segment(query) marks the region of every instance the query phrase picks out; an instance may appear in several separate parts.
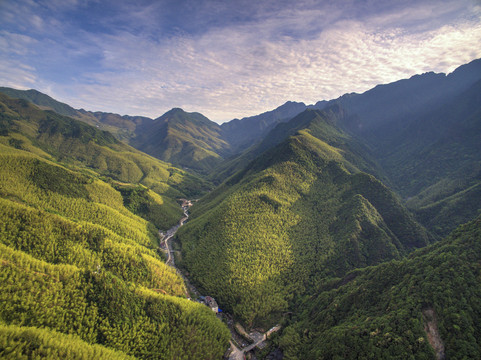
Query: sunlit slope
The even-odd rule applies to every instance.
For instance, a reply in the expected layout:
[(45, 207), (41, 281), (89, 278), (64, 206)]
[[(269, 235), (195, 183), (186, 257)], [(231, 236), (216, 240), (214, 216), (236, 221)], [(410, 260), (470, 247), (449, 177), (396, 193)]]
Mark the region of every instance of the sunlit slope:
[(220, 126), (199, 113), (188, 113), (176, 107), (154, 120), (140, 116), (123, 116), (111, 113), (77, 110), (46, 95), (35, 90), (18, 90), (4, 87), (0, 87), (0, 92), (16, 99), (21, 99), (34, 104), (45, 110), (53, 110), (58, 114), (71, 117), (93, 126), (99, 129), (108, 131), (118, 139), (130, 144), (139, 149), (157, 158), (171, 163), (176, 166), (190, 169), (205, 174), (221, 161), (225, 156), (231, 152), (231, 146)]
[(101, 112), (94, 112), (82, 109), (75, 109), (69, 105), (58, 101), (47, 95), (33, 89), (29, 90), (21, 90), (5, 87), (0, 87), (0, 92), (12, 98), (26, 100), (38, 106), (44, 110), (52, 110), (61, 115), (68, 116), (84, 122), (88, 124), (110, 132), (118, 139), (128, 141), (134, 136), (136, 126), (145, 121), (151, 121), (151, 119), (140, 116), (122, 116), (117, 114)]
[(0, 94), (0, 135), (9, 136), (2, 141), (16, 148), (32, 152), (50, 159), (94, 170), (98, 174), (107, 176), (122, 182), (140, 183), (159, 193), (174, 197), (196, 194), (206, 189), (204, 182), (181, 170), (141, 152), (116, 140), (110, 133), (99, 130), (82, 122), (58, 114), (51, 111), (43, 111), (24, 100), (11, 99), (4, 95)]
[[(229, 333), (208, 308), (186, 300), (183, 280), (158, 254), (158, 229), (166, 229), (177, 222), (182, 213), (173, 196), (182, 195), (184, 172), (154, 159), (117, 142), (111, 135), (51, 112), (44, 112), (23, 101), (4, 99), (1, 115), (0, 157), (0, 294), (2, 306), (0, 312), (0, 353), (2, 357), (74, 358), (85, 359), (95, 357), (126, 358), (126, 354), (141, 358), (186, 359), (203, 357), (220, 358), (227, 346)], [(163, 191), (159, 194), (121, 173), (117, 177), (110, 166), (104, 171), (91, 165), (92, 158), (87, 152), (93, 147), (109, 162), (114, 157), (120, 168), (139, 165), (143, 161), (149, 161), (151, 172), (145, 174), (160, 183), (152, 189)], [(157, 175), (171, 169), (176, 173), (163, 179)], [(116, 353), (91, 344), (103, 345), (121, 352)], [(128, 157), (140, 161), (128, 163)]]
[(194, 281), (218, 298), (223, 305), (249, 324), (287, 310), (294, 294), (300, 295), (309, 293), (326, 279), (343, 275), (346, 271), (401, 256), (414, 248), (426, 245), (430, 240), (429, 235), (411, 216), (392, 192), (372, 176), (359, 171), (355, 164), (363, 165), (360, 156), (348, 150), (349, 137), (333, 127), (325, 116), (313, 111), (311, 121), (306, 121), (306, 127), (263, 154), (198, 203), (192, 210), (192, 220), (178, 232), (182, 247), (182, 263), (189, 271)]
[[(207, 307), (181, 298), (160, 294), (134, 283), (126, 282), (103, 269), (93, 272), (75, 266), (59, 264), (53, 265), (33, 258), (23, 252), (0, 245), (2, 251), (0, 257), (1, 300), (0, 319), (4, 324), (55, 330), (57, 332), (37, 330), (28, 341), (29, 347), (40, 341), (48, 343), (52, 353), (61, 352), (67, 346), (73, 354), (85, 346), (81, 341), (91, 344), (99, 344), (139, 358), (178, 359), (205, 358), (220, 358), (225, 350), (230, 335), (228, 331)], [(15, 340), (6, 334), (2, 342), (10, 346), (20, 341), (18, 335)], [(63, 336), (57, 336), (56, 332), (69, 334), (70, 338)], [(8, 347), (0, 351), (6, 352), (12, 348)], [(41, 358), (50, 358), (48, 353)], [(23, 352), (20, 346), (17, 351)]]
[(50, 330), (33, 327), (24, 327), (12, 325), (0, 325), (0, 353), (3, 359), (41, 359), (62, 360), (66, 358), (77, 360), (99, 359), (112, 360), (131, 360), (135, 358), (119, 351), (114, 351), (103, 346), (90, 344), (72, 335), (67, 335)]
[(317, 294), (299, 304), (300, 311), (296, 313), (279, 342), (286, 356), (293, 359), (325, 359), (330, 358), (361, 359), (389, 358), (402, 359), (476, 359), (481, 357), (481, 316), (480, 312), (481, 286), (481, 217), (474, 221), (460, 227), (445, 240), (415, 252), (406, 259), (351, 272), (341, 279), (326, 286)]
[(310, 134), (341, 151), (344, 159), (344, 165), (351, 169), (360, 170), (370, 173), (381, 179), (386, 180), (383, 171), (379, 167), (369, 149), (363, 142), (358, 139), (354, 138), (340, 128), (339, 123), (345, 122), (345, 111), (337, 105), (333, 105), (322, 111), (310, 109), (304, 111), (286, 122), (279, 124), (275, 127), (259, 142), (249, 148), (237, 156), (234, 156), (220, 164), (210, 176), (211, 179), (216, 182), (221, 182), (235, 173), (245, 169), (249, 163), (266, 151), (279, 144), (289, 137), (303, 130), (308, 130)]
[(137, 137), (131, 141), (132, 145), (151, 155), (174, 164), (203, 173), (210, 171), (217, 165), (230, 150), (230, 146), (222, 137), (220, 126), (198, 113), (190, 113), (186, 112), (181, 109), (176, 108), (171, 110), (155, 120), (149, 122), (145, 122), (136, 128)]

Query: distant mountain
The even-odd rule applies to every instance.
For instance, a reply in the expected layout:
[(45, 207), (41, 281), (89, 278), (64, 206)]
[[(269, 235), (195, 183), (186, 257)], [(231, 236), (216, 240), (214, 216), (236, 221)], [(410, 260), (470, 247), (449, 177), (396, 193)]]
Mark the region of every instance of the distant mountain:
[(30, 102), (39, 106), (40, 108), (52, 110), (62, 115), (74, 117), (78, 116), (77, 110), (66, 104), (58, 101), (45, 94), (33, 89), (29, 90), (18, 90), (11, 88), (4, 87), (0, 87), (0, 92), (9, 96), (9, 97), (26, 100)]
[(0, 93), (1, 116), (0, 121), (0, 134), (8, 137), (8, 144), (18, 149), (33, 153), (46, 158), (67, 163), (93, 170), (99, 174), (110, 177), (118, 181), (129, 183), (140, 183), (160, 193), (175, 197), (192, 195), (206, 190), (206, 183), (184, 171), (145, 154), (119, 141), (111, 134), (74, 119), (60, 115), (52, 111), (44, 111), (24, 100), (13, 99)]
[(481, 206), (478, 200), (481, 199), (481, 80), (466, 91), (432, 112), (421, 121), (413, 123), (404, 133), (408, 141), (380, 161), (402, 194), (412, 195), (407, 200), (407, 205), (416, 211), (421, 221), (438, 234), (445, 235), (458, 225), (476, 217), (481, 211)]
[[(278, 145), (290, 136), (307, 127), (311, 126), (314, 120), (320, 116), (320, 112), (308, 107), (307, 109), (290, 120), (276, 125), (263, 139), (240, 154), (232, 157), (223, 162), (210, 177), (215, 182), (219, 183), (244, 168), (257, 157), (266, 151)], [(344, 110), (335, 104), (323, 110), (324, 117), (329, 119), (331, 131), (340, 132), (344, 135), (334, 141), (335, 145), (346, 151), (344, 155), (350, 158), (351, 163), (355, 163), (358, 168), (374, 175), (379, 179), (386, 180), (382, 170), (373, 159), (370, 149), (354, 138), (348, 135), (339, 128), (339, 123), (344, 116)], [(349, 137), (349, 141), (344, 140)]]
[(160, 117), (152, 121), (144, 122), (136, 128), (136, 137), (131, 141), (132, 145), (153, 156), (168, 162), (203, 173), (210, 171), (223, 160), (223, 156), (230, 152), (230, 144), (222, 138), (220, 126), (199, 113), (190, 113), (178, 108), (174, 108)]
[(155, 120), (146, 117), (138, 116), (119, 115), (112, 113), (87, 111), (83, 109), (77, 110), (71, 107), (35, 90), (17, 90), (9, 88), (0, 88), (0, 92), (12, 97), (26, 100), (45, 109), (50, 109), (61, 115), (65, 115), (110, 132), (118, 139), (130, 144), (139, 149), (161, 160), (169, 162), (176, 166), (184, 167), (204, 174), (210, 171), (222, 161), (224, 156), (231, 154), (231, 146), (223, 137), (220, 126), (198, 113), (189, 113), (177, 108), (171, 110)]
[(128, 142), (134, 135), (135, 129), (138, 124), (151, 119), (145, 117), (135, 116), (122, 116), (117, 114), (100, 112), (93, 112), (82, 109), (77, 110), (66, 104), (58, 101), (36, 90), (20, 90), (4, 87), (0, 87), (0, 92), (14, 98), (27, 100), (45, 110), (52, 110), (59, 114), (71, 117), (96, 127), (110, 132), (119, 139)]
[(225, 307), (249, 325), (274, 319), (279, 312), (287, 311), (293, 294), (308, 294), (311, 287), (331, 277), (341, 276), (351, 269), (401, 257), (414, 248), (424, 246), (432, 240), (429, 234), (417, 223), (392, 192), (372, 176), (358, 170), (369, 164), (357, 142), (335, 125), (343, 115), (334, 109), (327, 112), (308, 110), (281, 127), (298, 125), (292, 134), (264, 152), (214, 191), (202, 199), (192, 211), (192, 220), (178, 232), (182, 246), (182, 263), (200, 286), (216, 296)]
[(428, 73), (390, 84), (378, 86), (366, 93), (346, 95), (332, 102), (340, 105), (346, 112), (345, 118), (339, 125), (346, 131), (359, 139), (372, 149), (373, 157), (379, 164), (395, 190), (407, 200), (410, 207), (420, 214), (420, 219), (431, 229), (444, 236), (458, 225), (470, 220), (477, 214), (481, 206), (469, 204), (469, 199), (479, 192), (479, 181), (481, 161), (481, 150), (479, 138), (481, 131), (481, 100), (480, 95), (481, 59), (460, 67), (449, 75)]
[(434, 109), (438, 108), (451, 99), (460, 95), (481, 79), (481, 58), (458, 68), (449, 75), (442, 74), (428, 73), (384, 85), (380, 85), (362, 94), (347, 94), (328, 103), (337, 103), (344, 108), (347, 114), (347, 121), (342, 125), (353, 133), (361, 136), (381, 150), (383, 146), (390, 146), (394, 136), (398, 137), (399, 132), (406, 128), (410, 123), (419, 121)]
[(222, 133), (225, 139), (231, 144), (232, 148), (238, 151), (241, 151), (256, 143), (261, 139), (274, 127), (279, 123), (288, 121), (303, 111), (307, 108), (304, 103), (292, 102), (290, 101), (273, 110), (258, 115), (244, 118), (240, 120), (236, 119), (232, 120), (221, 125)]

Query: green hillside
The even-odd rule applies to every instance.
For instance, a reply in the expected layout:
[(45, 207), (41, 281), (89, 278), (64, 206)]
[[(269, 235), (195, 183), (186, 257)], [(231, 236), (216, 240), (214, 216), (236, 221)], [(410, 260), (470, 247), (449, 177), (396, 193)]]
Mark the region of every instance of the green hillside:
[(378, 86), (362, 94), (351, 94), (345, 95), (334, 101), (342, 107), (347, 114), (338, 125), (371, 148), (373, 157), (379, 164), (394, 191), (399, 193), (408, 207), (416, 213), (418, 219), (430, 230), (440, 236), (445, 236), (459, 225), (471, 220), (480, 213), (481, 207), (478, 202), (473, 201), (473, 197), (479, 196), (481, 155), (479, 136), (481, 128), (481, 59), (461, 66), (449, 75), (429, 73), (388, 84)]
[(158, 256), (158, 229), (167, 229), (177, 222), (182, 213), (176, 202), (177, 196), (185, 196), (189, 187), (196, 191), (201, 191), (202, 182), (180, 170), (150, 157), (119, 142), (111, 135), (69, 118), (40, 110), (24, 100), (14, 100), (1, 96), (0, 173), (0, 303), (0, 358), (93, 358), (127, 358), (127, 354), (139, 358), (183, 359), (200, 358), (220, 358), (227, 346), (229, 332), (207, 307), (186, 300), (183, 279)]
[(6, 326), (0, 324), (0, 353), (3, 359), (41, 359), (46, 358), (54, 360), (70, 359), (81, 360), (95, 359), (116, 360), (127, 360), (136, 358), (127, 355), (119, 351), (115, 351), (99, 345), (91, 345), (75, 336), (64, 334), (50, 330), (31, 327), (23, 327), (12, 325)]
[(181, 170), (147, 155), (117, 140), (108, 132), (99, 130), (80, 121), (69, 118), (50, 111), (43, 111), (23, 100), (15, 100), (0, 94), (0, 134), (9, 136), (2, 141), (16, 148), (28, 151), (49, 159), (92, 170), (97, 173), (121, 182), (142, 184), (161, 194), (171, 197), (196, 196), (208, 189), (208, 185), (199, 179)]
[(441, 235), (446, 235), (458, 225), (467, 222), (481, 213), (481, 204), (475, 199), (480, 199), (481, 179), (481, 143), (478, 138), (481, 131), (481, 81), (478, 81), (466, 91), (432, 112), (420, 121), (413, 122), (400, 136), (403, 140), (397, 140), (398, 145), (380, 161), (396, 187), (402, 195), (408, 198), (407, 205), (417, 213), (420, 220), (429, 228)]
[(147, 121), (152, 121), (149, 117), (121, 115), (112, 113), (87, 111), (83, 109), (75, 109), (69, 105), (58, 101), (47, 95), (35, 90), (21, 90), (5, 87), (0, 87), (0, 92), (10, 97), (17, 99), (22, 99), (28, 101), (44, 110), (52, 110), (60, 115), (68, 116), (81, 121), (105, 131), (112, 133), (118, 139), (129, 143), (131, 138), (135, 136), (135, 130), (137, 126)]
[(287, 138), (302, 130), (309, 129), (309, 132), (316, 137), (323, 139), (333, 146), (343, 151), (343, 155), (346, 159), (345, 165), (354, 169), (361, 170), (372, 174), (386, 182), (387, 179), (383, 171), (373, 159), (375, 159), (369, 148), (360, 141), (341, 129), (339, 124), (343, 122), (345, 117), (344, 110), (336, 104), (321, 111), (308, 109), (286, 122), (279, 124), (266, 135), (263, 140), (250, 147), (237, 156), (234, 156), (221, 163), (210, 176), (210, 179), (217, 183), (219, 183), (236, 173), (244, 169), (249, 163), (268, 150), (278, 145)]
[(179, 166), (200, 172), (204, 174), (213, 169), (215, 165), (219, 164), (227, 153), (229, 153), (230, 146), (226, 141), (222, 139), (220, 126), (198, 113), (188, 113), (180, 109), (172, 109), (157, 119), (144, 123), (136, 129), (136, 137), (132, 141), (132, 145), (145, 152), (165, 161), (170, 162)]
[(4, 87), (0, 87), (0, 93), (16, 99), (24, 100), (36, 105), (45, 110), (51, 110), (60, 115), (68, 116), (93, 126), (103, 131), (107, 131), (114, 135), (116, 139), (123, 141), (132, 145), (136, 148), (161, 160), (201, 173), (206, 174), (222, 161), (225, 156), (231, 154), (231, 145), (226, 139), (220, 126), (198, 113), (189, 113), (177, 108), (171, 110), (155, 120), (140, 116), (121, 116), (117, 114), (101, 112), (94, 112), (83, 110), (77, 110), (46, 95), (35, 90), (18, 90)]
[(249, 325), (274, 321), (279, 314), (288, 310), (294, 298), (310, 292), (329, 278), (340, 276), (352, 269), (403, 256), (414, 248), (423, 246), (430, 242), (430, 236), (415, 221), (392, 192), (372, 176), (358, 170), (367, 163), (352, 149), (356, 149), (356, 142), (334, 126), (330, 114), (308, 111), (305, 115), (304, 129), (264, 153), (210, 194), (202, 199), (192, 210), (192, 220), (178, 232), (182, 247), (182, 265), (186, 267), (195, 282), (218, 299), (222, 305)]
[(445, 240), (413, 253), (406, 259), (351, 272), (342, 278), (327, 285), (317, 294), (302, 300), (289, 326), (279, 341), (286, 359), (447, 359), (477, 359), (481, 357), (481, 301), (480, 273), (481, 265), (481, 217), (474, 221), (457, 229)]

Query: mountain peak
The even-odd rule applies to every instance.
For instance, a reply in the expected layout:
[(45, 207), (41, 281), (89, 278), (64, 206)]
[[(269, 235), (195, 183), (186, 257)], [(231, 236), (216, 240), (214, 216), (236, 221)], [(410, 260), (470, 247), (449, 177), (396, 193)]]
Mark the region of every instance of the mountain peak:
[(173, 108), (166, 113), (186, 113), (183, 109), (178, 107), (175, 107)]

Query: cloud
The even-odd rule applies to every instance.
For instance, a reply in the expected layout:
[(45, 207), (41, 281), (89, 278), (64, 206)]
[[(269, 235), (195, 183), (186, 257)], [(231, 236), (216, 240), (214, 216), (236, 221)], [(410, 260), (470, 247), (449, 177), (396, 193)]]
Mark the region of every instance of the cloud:
[[(75, 37), (61, 35), (70, 25), (46, 18), (42, 26), (52, 35), (29, 45), (20, 33), (18, 49), (7, 50), (11, 60), (14, 53), (27, 67), (22, 78), (51, 89), (60, 99), (76, 107), (156, 117), (173, 107), (181, 107), (188, 111), (198, 111), (216, 121), (251, 115), (272, 109), (289, 100), (313, 103), (319, 100), (335, 98), (347, 92), (362, 92), (378, 84), (393, 81), (426, 71), (448, 72), (460, 65), (480, 56), (479, 44), (481, 37), (480, 8), (468, 1), (446, 2), (440, 7), (437, 2), (414, 2), (401, 9), (399, 4), (383, 7), (377, 2), (365, 2), (364, 8), (344, 7), (334, 3), (315, 8), (317, 1), (301, 1), (296, 8), (285, 7), (283, 2), (260, 1), (253, 8), (249, 0), (233, 8), (226, 7), (226, 2), (210, 2), (183, 5), (187, 12), (196, 12), (193, 24), (207, 24), (194, 32), (166, 29), (169, 12), (165, 2), (151, 3), (138, 9), (125, 2), (109, 19), (110, 31), (77, 31)], [(63, 64), (65, 81), (39, 74), (38, 68), (45, 67), (50, 60), (59, 69)], [(23, 61), (31, 57), (31, 50), (47, 44), (49, 51), (33, 62)], [(13, 64), (0, 60), (0, 76), (2, 71)], [(230, 11), (227, 19), (216, 18)], [(0, 49), (5, 47), (0, 32)], [(14, 39), (12, 33), (6, 41)]]

